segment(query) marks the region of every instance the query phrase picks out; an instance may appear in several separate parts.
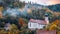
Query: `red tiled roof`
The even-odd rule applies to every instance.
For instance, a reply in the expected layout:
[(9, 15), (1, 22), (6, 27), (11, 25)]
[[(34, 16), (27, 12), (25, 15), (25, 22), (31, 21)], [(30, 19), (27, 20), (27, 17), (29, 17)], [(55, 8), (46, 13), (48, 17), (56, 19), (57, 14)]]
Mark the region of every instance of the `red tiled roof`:
[(46, 31), (48, 30), (38, 30), (37, 29), (36, 34), (56, 34), (56, 30)]
[(41, 24), (46, 24), (48, 23), (44, 20), (38, 20), (30, 19), (30, 21), (29, 22)]

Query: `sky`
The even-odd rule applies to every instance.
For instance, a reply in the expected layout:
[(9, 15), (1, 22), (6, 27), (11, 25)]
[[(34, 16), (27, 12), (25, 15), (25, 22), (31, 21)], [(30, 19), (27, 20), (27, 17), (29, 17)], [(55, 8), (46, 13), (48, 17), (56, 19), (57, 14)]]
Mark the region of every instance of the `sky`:
[(60, 0), (22, 0), (20, 1), (25, 1), (26, 3), (31, 1), (32, 2), (39, 4), (46, 5), (51, 5), (60, 4)]

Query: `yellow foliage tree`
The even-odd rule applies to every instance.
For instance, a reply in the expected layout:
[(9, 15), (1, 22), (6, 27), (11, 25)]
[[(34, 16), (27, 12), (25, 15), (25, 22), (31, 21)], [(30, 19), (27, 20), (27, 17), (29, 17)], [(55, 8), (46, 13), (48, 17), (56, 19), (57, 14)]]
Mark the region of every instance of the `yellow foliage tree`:
[(55, 30), (56, 28), (59, 29), (60, 27), (59, 23), (60, 25), (60, 20), (56, 20), (53, 22), (52, 23), (50, 26), (49, 30)]

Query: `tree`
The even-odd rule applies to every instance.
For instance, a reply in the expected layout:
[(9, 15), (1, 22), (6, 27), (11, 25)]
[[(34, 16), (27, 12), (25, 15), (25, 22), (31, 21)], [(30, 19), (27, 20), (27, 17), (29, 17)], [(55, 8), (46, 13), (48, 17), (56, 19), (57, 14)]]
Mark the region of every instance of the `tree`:
[(17, 26), (15, 24), (11, 24), (11, 30), (18, 30)]
[(20, 7), (21, 8), (25, 6), (25, 3), (22, 2), (18, 0), (3, 0), (3, 2), (2, 3), (5, 8), (8, 7), (12, 8), (16, 7)]

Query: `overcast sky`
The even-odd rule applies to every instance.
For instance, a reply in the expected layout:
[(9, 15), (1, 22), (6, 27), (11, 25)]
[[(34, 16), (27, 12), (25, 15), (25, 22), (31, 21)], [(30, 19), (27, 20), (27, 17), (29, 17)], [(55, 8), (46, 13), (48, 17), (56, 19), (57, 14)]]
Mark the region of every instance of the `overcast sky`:
[(29, 1), (40, 4), (45, 5), (49, 5), (60, 4), (60, 0), (20, 0), (23, 1), (28, 2)]

